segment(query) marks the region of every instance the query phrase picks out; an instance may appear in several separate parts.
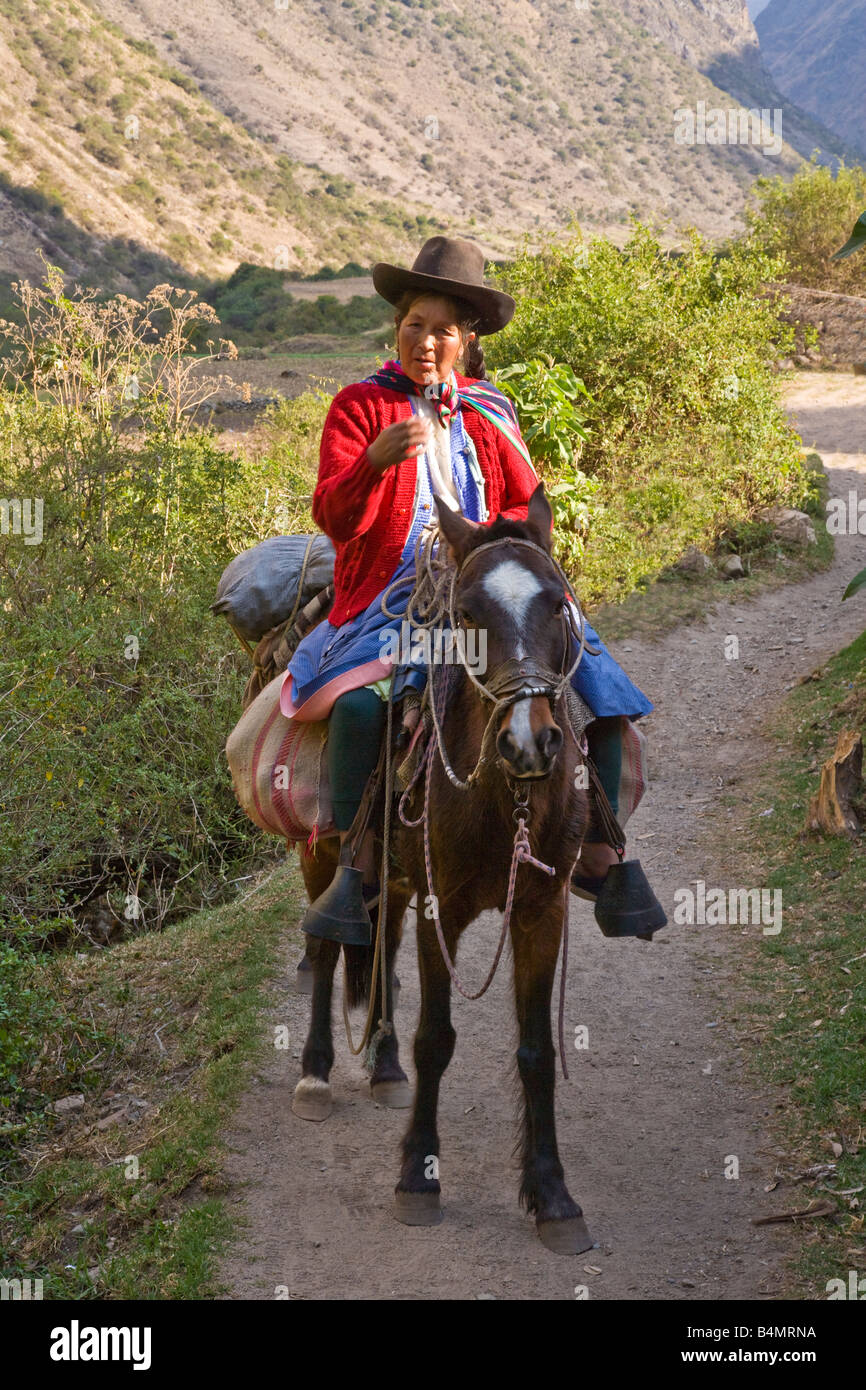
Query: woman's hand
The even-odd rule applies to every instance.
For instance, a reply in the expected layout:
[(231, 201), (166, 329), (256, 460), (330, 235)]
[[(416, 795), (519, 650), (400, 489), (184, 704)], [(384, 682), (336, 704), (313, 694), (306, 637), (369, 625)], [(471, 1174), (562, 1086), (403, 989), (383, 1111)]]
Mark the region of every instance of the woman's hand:
[(429, 421), (414, 414), (409, 420), (400, 421), (385, 428), (367, 448), (367, 457), (372, 466), (381, 472), (412, 455), (417, 456), (425, 450), (429, 440), (431, 427)]

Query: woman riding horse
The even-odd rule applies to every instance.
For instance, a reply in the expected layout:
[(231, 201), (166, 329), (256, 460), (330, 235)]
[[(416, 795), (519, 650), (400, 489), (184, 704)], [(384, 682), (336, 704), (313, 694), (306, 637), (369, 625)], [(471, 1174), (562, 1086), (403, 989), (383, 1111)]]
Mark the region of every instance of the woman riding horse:
[[(396, 667), (383, 653), (382, 637), (394, 631), (394, 614), (405, 609), (414, 573), (416, 542), (423, 528), (436, 522), (434, 499), (480, 527), (498, 515), (522, 522), (538, 482), (511, 403), (487, 379), (479, 336), (501, 330), (514, 315), (514, 299), (483, 284), (483, 252), (471, 242), (436, 236), (426, 242), (410, 270), (381, 262), (373, 268), (373, 282), (380, 295), (395, 306), (398, 360), (335, 395), (324, 426), (312, 517), (336, 545), (334, 602), (328, 618), (303, 638), (290, 661), (280, 694), (283, 714), (299, 720), (329, 719), (327, 762), (336, 824), (343, 845), (378, 757), (385, 721), (389, 679), (393, 679), (395, 701), (427, 680), (419, 664)], [(621, 768), (621, 717), (638, 718), (653, 708), (586, 625), (587, 648), (571, 682), (596, 718), (586, 731), (590, 753), (615, 816)], [(571, 885), (579, 895), (596, 899), (618, 852), (597, 833), (584, 843)], [(365, 901), (372, 904), (378, 892), (372, 830), (367, 831), (353, 859), (363, 875)], [(650, 891), (647, 914), (605, 934), (632, 934), (664, 916)], [(531, 595), (509, 596), (516, 616), (528, 606)], [(382, 593), (404, 575), (408, 582), (390, 595), (383, 612)], [(461, 359), (465, 374), (454, 369)]]

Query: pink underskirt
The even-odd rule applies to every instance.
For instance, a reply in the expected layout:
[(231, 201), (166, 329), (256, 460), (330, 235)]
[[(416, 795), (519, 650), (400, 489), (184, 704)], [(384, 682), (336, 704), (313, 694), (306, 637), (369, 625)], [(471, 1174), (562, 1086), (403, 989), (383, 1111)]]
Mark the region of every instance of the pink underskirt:
[(327, 718), (337, 698), (348, 690), (356, 689), (390, 676), (393, 669), (393, 662), (375, 659), (336, 676), (299, 705), (295, 705), (291, 691), (292, 674), (286, 671), (280, 691), (280, 710), (285, 717), (310, 722)]

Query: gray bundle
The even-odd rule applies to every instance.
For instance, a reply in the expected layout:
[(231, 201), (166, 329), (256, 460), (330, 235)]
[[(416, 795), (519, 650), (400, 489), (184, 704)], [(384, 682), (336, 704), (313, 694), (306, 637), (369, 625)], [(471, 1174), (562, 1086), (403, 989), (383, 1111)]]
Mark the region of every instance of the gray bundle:
[(211, 611), (225, 616), (236, 633), (248, 643), (255, 645), (265, 633), (298, 612), (333, 580), (335, 553), (333, 544), (326, 535), (318, 533), (314, 535), (273, 536), (236, 556), (223, 571)]

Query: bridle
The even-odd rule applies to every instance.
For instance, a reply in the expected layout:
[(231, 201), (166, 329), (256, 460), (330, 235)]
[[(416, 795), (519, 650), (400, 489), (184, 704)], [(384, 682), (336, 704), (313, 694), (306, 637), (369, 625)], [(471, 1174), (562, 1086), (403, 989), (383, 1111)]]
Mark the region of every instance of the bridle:
[[(570, 668), (556, 673), (542, 663), (530, 658), (509, 658), (500, 664), (486, 685), (478, 680), (467, 663), (463, 663), (469, 677), (487, 700), (512, 704), (520, 700), (541, 695), (546, 696), (555, 704), (580, 663), (585, 650), (598, 655), (586, 642), (585, 624), (578, 600), (565, 572), (551, 553), (536, 543), (520, 537), (504, 537), (499, 540), (487, 542), (469, 551), (459, 566), (452, 573), (448, 604), (451, 626), (455, 631), (458, 625), (454, 608), (457, 588), (468, 565), (487, 550), (499, 548), (503, 543), (522, 546), (541, 555), (555, 569), (574, 607), (569, 609), (564, 603), (562, 613), (564, 644), (563, 664), (568, 650), (567, 635), (572, 632), (578, 642), (578, 653)], [(525, 676), (524, 682), (515, 682), (516, 676)]]
[[(491, 757), (500, 719), (506, 710), (520, 701), (542, 696), (549, 700), (552, 713), (586, 652), (598, 654), (587, 642), (584, 617), (570, 581), (559, 563), (549, 551), (529, 539), (509, 536), (482, 544), (470, 550), (459, 565), (451, 570), (447, 604), (449, 622), (454, 632), (460, 627), (455, 610), (455, 604), (458, 586), (468, 566), (480, 555), (505, 544), (521, 546), (539, 554), (554, 568), (571, 603), (563, 602), (561, 618), (563, 634), (563, 669), (557, 671), (531, 657), (510, 657), (499, 663), (485, 683), (478, 678), (461, 650), (462, 643), (455, 643), (462, 666), (484, 700), (493, 705), (483, 736), (478, 761), (466, 780), (462, 780), (455, 773), (445, 750), (437, 701), (434, 694), (432, 672), (427, 675), (430, 685), (429, 703), (443, 766), (450, 781), (460, 789), (467, 789), (480, 775)], [(574, 635), (578, 645), (577, 654), (569, 667), (565, 669), (570, 635)]]

